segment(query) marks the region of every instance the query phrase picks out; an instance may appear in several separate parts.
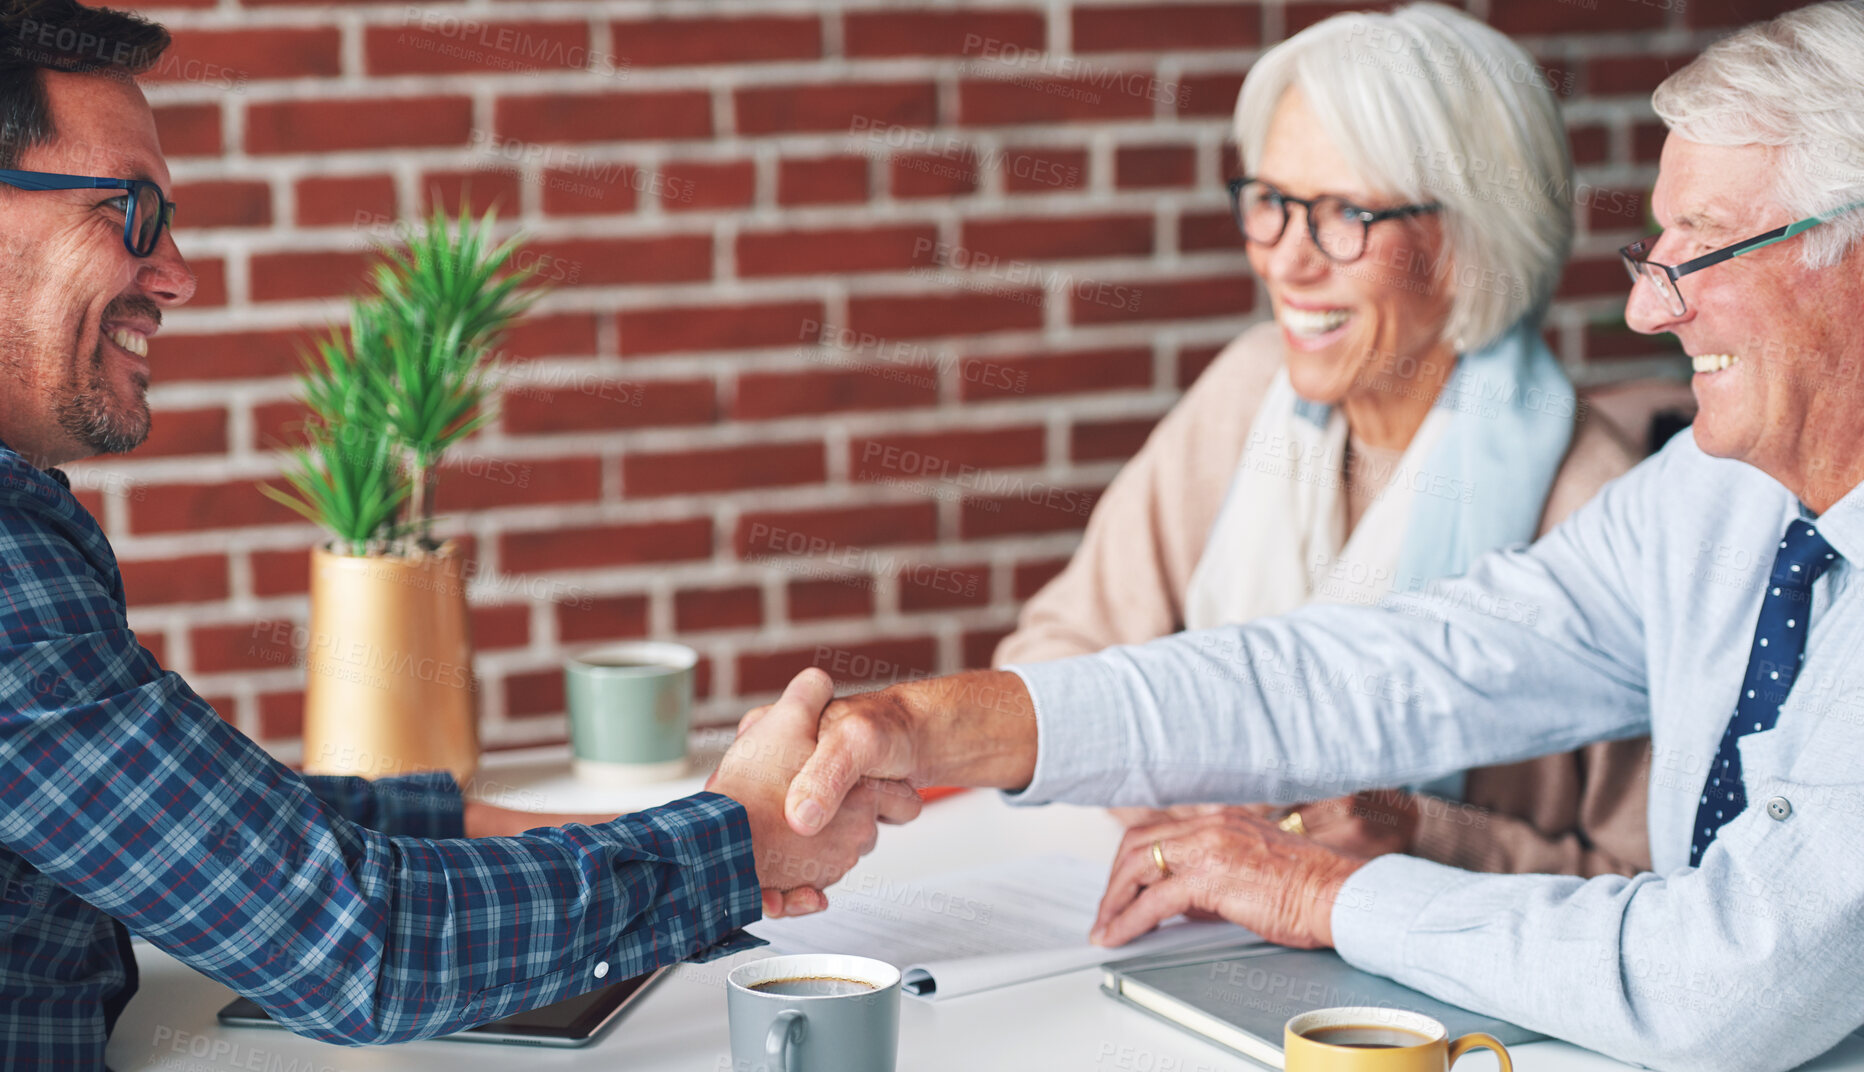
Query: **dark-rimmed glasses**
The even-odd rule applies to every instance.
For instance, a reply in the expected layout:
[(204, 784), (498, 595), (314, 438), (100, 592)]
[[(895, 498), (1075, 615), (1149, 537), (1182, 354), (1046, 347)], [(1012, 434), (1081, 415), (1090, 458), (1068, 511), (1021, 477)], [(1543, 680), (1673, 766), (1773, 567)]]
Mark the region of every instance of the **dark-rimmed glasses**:
[(126, 191), (124, 212), (125, 218), (123, 238), (125, 246), (136, 257), (147, 257), (153, 253), (164, 230), (171, 225), (176, 208), (175, 203), (168, 201), (157, 184), (149, 180), (112, 178), (0, 169), (0, 182), (24, 190), (114, 189)]
[(1330, 260), (1342, 264), (1357, 260), (1365, 252), (1370, 227), (1377, 222), (1439, 211), (1441, 206), (1435, 203), (1406, 205), (1380, 210), (1367, 209), (1330, 194), (1311, 199), (1295, 198), (1258, 178), (1247, 176), (1230, 180), (1228, 187), (1233, 215), (1238, 228), (1247, 240), (1269, 247), (1280, 241), (1288, 223), (1290, 204), (1305, 208), (1308, 232), (1318, 250)]
[(1847, 212), (1864, 208), (1864, 202), (1852, 202), (1822, 216), (1810, 216), (1792, 223), (1737, 242), (1673, 266), (1650, 261), (1649, 254), (1661, 237), (1661, 232), (1625, 246), (1619, 252), (1635, 288), (1639, 280), (1647, 281), (1666, 300), (1671, 316), (1681, 316), (1688, 310), (1677, 283), (1681, 277), (1778, 242), (1785, 241)]

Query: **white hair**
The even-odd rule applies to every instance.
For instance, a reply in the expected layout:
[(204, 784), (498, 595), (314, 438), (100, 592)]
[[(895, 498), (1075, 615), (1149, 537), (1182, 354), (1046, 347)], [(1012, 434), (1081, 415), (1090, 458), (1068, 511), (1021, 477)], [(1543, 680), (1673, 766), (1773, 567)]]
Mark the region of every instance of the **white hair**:
[[(1772, 197), (1796, 218), (1825, 214), (1864, 197), (1864, 1), (1842, 0), (1815, 4), (1745, 28), (1709, 46), (1699, 57), (1664, 80), (1653, 94), (1652, 105), (1672, 132), (1687, 141), (1717, 146), (1760, 145), (1777, 149)], [(1832, 266), (1864, 232), (1864, 210), (1835, 217), (1799, 238), (1801, 263), (1810, 269)]]
[(1323, 129), (1363, 182), (1387, 196), (1441, 204), (1445, 247), (1437, 265), (1439, 281), (1455, 286), (1443, 335), (1465, 350), (1481, 348), (1525, 316), (1538, 321), (1560, 277), (1574, 235), (1572, 165), (1565, 128), (1546, 74), (1520, 46), (1472, 17), (1437, 3), (1413, 3), (1387, 14), (1348, 12), (1321, 21), (1270, 50), (1253, 66), (1240, 93), (1235, 116), (1236, 137), (1246, 172), (1259, 163), (1274, 112), (1288, 89), (1299, 89)]

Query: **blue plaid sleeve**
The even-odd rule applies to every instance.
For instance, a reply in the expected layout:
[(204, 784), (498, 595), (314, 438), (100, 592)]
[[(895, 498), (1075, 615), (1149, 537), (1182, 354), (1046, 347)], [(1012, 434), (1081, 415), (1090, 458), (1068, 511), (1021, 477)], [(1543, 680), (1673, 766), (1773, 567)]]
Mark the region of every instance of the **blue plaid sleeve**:
[(370, 780), (352, 776), (301, 775), (312, 792), (335, 812), (351, 822), (384, 833), (426, 838), (464, 838), (463, 796), (457, 783), (448, 772), (428, 772)]
[[(347, 819), (300, 778), (220, 719), (177, 675), (162, 670), (126, 626), (120, 577), (101, 530), (61, 488), (19, 476), (17, 456), (0, 455), (0, 480), (0, 842), (52, 880), (197, 969), (248, 995), (294, 1031), (341, 1043), (386, 1043), (448, 1033), (711, 950), (761, 913), (748, 822), (740, 804), (710, 793), (600, 825), (540, 829), (515, 838), (431, 840), (385, 833)], [(377, 794), (358, 810), (389, 826), (433, 823), (434, 815)]]

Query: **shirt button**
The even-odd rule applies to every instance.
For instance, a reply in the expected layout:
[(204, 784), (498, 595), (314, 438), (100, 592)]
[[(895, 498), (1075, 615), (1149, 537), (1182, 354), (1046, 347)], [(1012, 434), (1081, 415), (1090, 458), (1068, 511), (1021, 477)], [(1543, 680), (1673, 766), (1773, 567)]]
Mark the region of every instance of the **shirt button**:
[(600, 979), (605, 978), (609, 971), (609, 964), (605, 961), (601, 961), (593, 968), (593, 974), (595, 978)]
[(1776, 821), (1785, 821), (1792, 813), (1792, 807), (1790, 801), (1783, 797), (1774, 797), (1767, 802), (1766, 809), (1769, 816)]

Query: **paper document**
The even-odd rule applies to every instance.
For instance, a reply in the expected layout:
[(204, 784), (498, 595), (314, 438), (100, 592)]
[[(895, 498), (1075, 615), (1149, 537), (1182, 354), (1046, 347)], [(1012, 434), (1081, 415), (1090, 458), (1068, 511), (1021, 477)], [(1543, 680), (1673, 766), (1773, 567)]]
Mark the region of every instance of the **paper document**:
[(830, 908), (815, 915), (757, 922), (747, 929), (783, 953), (828, 952), (870, 956), (901, 968), (906, 992), (935, 1001), (1068, 972), (1131, 955), (1233, 945), (1251, 934), (1231, 923), (1176, 921), (1117, 950), (1094, 946), (1086, 940), (1107, 881), (1107, 866), (1068, 856), (1045, 856), (913, 880), (895, 880), (856, 871), (829, 891)]

